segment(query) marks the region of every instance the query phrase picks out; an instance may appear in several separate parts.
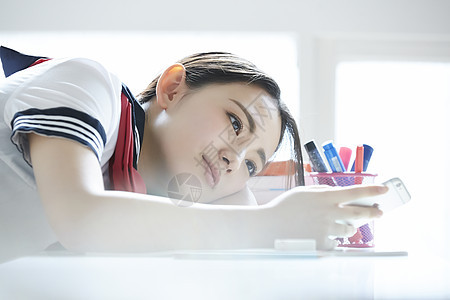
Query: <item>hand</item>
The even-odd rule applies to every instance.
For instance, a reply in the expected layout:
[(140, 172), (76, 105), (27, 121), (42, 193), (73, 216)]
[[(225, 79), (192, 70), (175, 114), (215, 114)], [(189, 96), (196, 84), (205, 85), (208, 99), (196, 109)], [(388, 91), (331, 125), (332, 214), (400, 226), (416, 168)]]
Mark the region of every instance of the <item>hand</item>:
[(268, 204), (273, 214), (273, 223), (276, 227), (274, 232), (279, 235), (277, 238), (306, 238), (315, 239), (319, 250), (329, 250), (335, 247), (336, 243), (333, 239), (337, 237), (347, 237), (356, 234), (356, 224), (360, 224), (371, 219), (381, 217), (382, 211), (375, 207), (364, 207), (345, 205), (347, 203), (362, 197), (376, 196), (387, 192), (387, 187), (376, 185), (369, 186), (333, 187), (324, 186), (316, 187), (297, 187), (281, 195)]

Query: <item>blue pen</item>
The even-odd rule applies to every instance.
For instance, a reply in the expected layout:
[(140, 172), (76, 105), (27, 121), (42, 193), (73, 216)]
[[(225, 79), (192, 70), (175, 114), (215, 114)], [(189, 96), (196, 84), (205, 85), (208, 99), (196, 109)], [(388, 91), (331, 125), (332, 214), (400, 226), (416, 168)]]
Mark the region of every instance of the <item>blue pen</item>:
[[(366, 172), (367, 169), (373, 152), (374, 150), (371, 146), (364, 144), (363, 143), (364, 151), (363, 167), (363, 171)], [(355, 162), (354, 162), (352, 167), (351, 169), (352, 173), (355, 169)]]
[(307, 142), (304, 146), (310, 159), (311, 164), (314, 171), (317, 172), (328, 172), (328, 169), (319, 152), (319, 151), (316, 146), (314, 141)]
[(333, 172), (344, 172), (345, 168), (343, 163), (336, 150), (332, 142), (326, 142), (323, 146), (324, 152), (330, 166)]

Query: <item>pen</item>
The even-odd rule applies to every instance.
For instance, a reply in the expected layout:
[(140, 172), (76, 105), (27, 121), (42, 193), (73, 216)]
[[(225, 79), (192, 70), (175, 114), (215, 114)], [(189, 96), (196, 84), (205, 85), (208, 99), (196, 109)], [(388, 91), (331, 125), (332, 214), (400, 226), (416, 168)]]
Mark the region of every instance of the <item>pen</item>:
[[(362, 173), (363, 169), (364, 159), (364, 147), (362, 146), (357, 146), (356, 152), (355, 165), (355, 173)], [(361, 184), (362, 182), (362, 177), (360, 176), (356, 176), (355, 179), (355, 184)]]
[(348, 167), (350, 160), (352, 152), (353, 151), (349, 148), (345, 147), (340, 147), (339, 154), (340, 157), (344, 165), (344, 170), (345, 172), (348, 168)]
[(310, 159), (311, 165), (312, 165), (312, 169), (316, 172), (328, 172), (328, 169), (321, 156), (318, 149), (317, 148), (314, 141), (307, 142), (304, 146)]
[(364, 154), (363, 171), (365, 172), (367, 170), (369, 162), (371, 158), (372, 154), (374, 150), (372, 147), (366, 144), (363, 144), (364, 150)]
[[(372, 154), (374, 150), (372, 147), (366, 144), (363, 144), (364, 150), (364, 158), (363, 167), (363, 171), (366, 172), (371, 158)], [(355, 171), (355, 163), (353, 163), (351, 170), (352, 172)]]
[(307, 163), (305, 164), (304, 165), (304, 171), (308, 173), (311, 173), (312, 171), (311, 164)]
[(324, 152), (330, 166), (333, 172), (344, 172), (345, 168), (343, 163), (336, 150), (332, 142), (325, 142), (323, 146)]
[(364, 147), (362, 146), (357, 146), (356, 152), (355, 165), (355, 173), (362, 173), (363, 169), (364, 159)]

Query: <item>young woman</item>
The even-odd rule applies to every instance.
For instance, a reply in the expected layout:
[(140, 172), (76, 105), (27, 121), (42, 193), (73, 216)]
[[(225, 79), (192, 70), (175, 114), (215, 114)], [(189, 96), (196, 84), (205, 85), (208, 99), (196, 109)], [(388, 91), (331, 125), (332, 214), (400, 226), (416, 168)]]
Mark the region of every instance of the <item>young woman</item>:
[[(193, 249), (273, 247), (274, 240), (281, 238), (314, 238), (319, 249), (331, 249), (335, 243), (330, 237), (354, 235), (356, 229), (350, 223), (355, 220), (378, 217), (382, 213), (376, 208), (366, 208), (342, 205), (356, 198), (377, 195), (386, 191), (384, 187), (375, 185), (346, 188), (303, 188), (303, 172), (299, 138), (295, 122), (280, 99), (280, 91), (276, 82), (249, 62), (232, 54), (219, 52), (194, 54), (169, 67), (140, 94), (138, 102), (118, 78), (96, 62), (84, 58), (50, 59), (26, 56), (3, 47), (0, 53), (7, 78), (0, 85), (0, 115), (5, 119), (0, 126), (0, 172), (2, 196), (0, 203), (0, 236), (2, 242), (0, 261), (34, 253), (57, 241), (69, 250), (84, 252), (139, 252), (174, 249)], [(246, 180), (262, 171), (284, 141), (290, 143), (296, 171), (294, 175), (296, 186), (266, 205), (256, 206), (253, 196), (246, 186)]]

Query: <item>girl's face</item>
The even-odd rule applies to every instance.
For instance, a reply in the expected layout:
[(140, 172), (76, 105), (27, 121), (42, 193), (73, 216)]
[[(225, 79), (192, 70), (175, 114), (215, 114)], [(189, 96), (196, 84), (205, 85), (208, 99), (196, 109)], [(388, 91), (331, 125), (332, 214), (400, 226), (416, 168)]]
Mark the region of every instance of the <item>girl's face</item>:
[(188, 180), (187, 185), (198, 187), (196, 195), (201, 194), (199, 199), (192, 200), (206, 203), (239, 191), (244, 188), (248, 179), (258, 174), (275, 151), (280, 137), (281, 121), (275, 102), (264, 90), (256, 86), (238, 83), (228, 84), (209, 84), (197, 90), (174, 94), (168, 106), (162, 109), (153, 118), (151, 126), (156, 135), (163, 155), (168, 191), (175, 189), (173, 185), (175, 181), (181, 186), (184, 180)]

